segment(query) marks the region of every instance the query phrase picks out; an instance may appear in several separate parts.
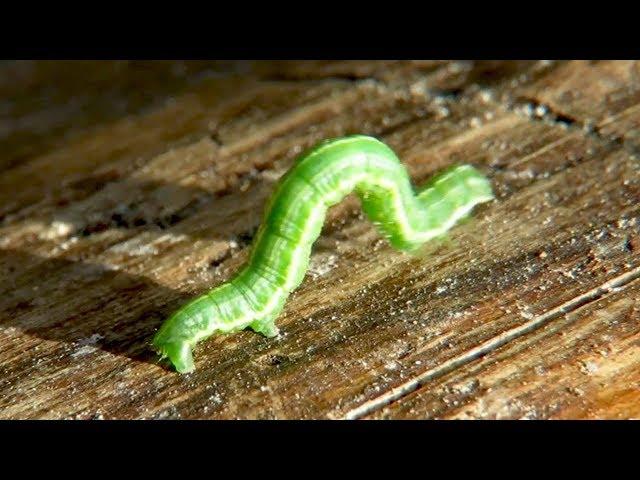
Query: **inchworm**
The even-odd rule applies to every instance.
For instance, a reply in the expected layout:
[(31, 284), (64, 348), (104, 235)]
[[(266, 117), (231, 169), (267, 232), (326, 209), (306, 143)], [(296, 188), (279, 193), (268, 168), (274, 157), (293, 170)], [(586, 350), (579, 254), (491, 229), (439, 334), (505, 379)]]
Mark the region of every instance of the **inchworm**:
[(179, 373), (194, 370), (192, 349), (197, 342), (217, 333), (229, 333), (248, 327), (269, 337), (277, 335), (279, 330), (274, 323), (291, 292), (300, 285), (308, 267), (312, 245), (320, 234), (327, 209), (355, 190), (361, 201), (362, 208), (395, 248), (411, 252), (427, 241), (444, 233), (472, 210), (474, 206), (494, 198), (489, 181), (472, 166), (465, 165), (451, 168), (435, 176), (415, 193), (406, 170), (391, 149), (377, 139), (360, 134), (322, 142), (299, 157), (292, 168), (280, 179), (268, 204), (264, 219), (257, 233), (247, 265), (229, 281), (190, 301), (167, 319), (153, 339), (153, 347), (163, 358), (167, 357)]

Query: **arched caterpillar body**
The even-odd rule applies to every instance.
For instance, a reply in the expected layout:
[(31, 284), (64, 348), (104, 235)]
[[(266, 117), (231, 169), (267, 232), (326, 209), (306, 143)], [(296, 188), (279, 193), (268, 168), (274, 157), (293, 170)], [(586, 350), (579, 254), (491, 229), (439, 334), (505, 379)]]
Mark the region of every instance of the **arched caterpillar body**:
[(279, 334), (274, 322), (280, 313), (289, 295), (302, 281), (308, 266), (312, 245), (320, 234), (327, 209), (355, 190), (367, 215), (382, 231), (393, 246), (404, 251), (414, 250), (428, 240), (441, 235), (472, 210), (475, 205), (493, 199), (490, 182), (474, 168), (467, 165), (452, 168), (437, 175), (415, 193), (406, 170), (391, 149), (377, 139), (361, 135), (325, 141), (300, 156), (292, 168), (279, 181), (267, 207), (264, 219), (257, 233), (247, 265), (229, 281), (186, 304), (167, 319), (153, 339), (153, 346), (163, 358), (167, 356), (178, 372), (188, 372), (194, 369), (191, 349), (196, 343), (216, 333), (229, 333), (248, 327), (269, 337)]

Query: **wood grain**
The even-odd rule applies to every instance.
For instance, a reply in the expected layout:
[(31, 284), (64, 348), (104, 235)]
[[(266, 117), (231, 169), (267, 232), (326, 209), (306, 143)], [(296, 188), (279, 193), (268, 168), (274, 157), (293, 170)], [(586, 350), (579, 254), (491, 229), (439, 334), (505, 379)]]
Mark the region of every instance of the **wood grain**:
[[(638, 279), (640, 274), (640, 168), (636, 156), (638, 83), (633, 62), (339, 62), (242, 62), (79, 65), (94, 72), (99, 85), (115, 85), (103, 98), (91, 84), (74, 83), (52, 65), (4, 65), (21, 81), (0, 84), (4, 102), (13, 104), (1, 121), (13, 159), (0, 164), (0, 385), (0, 418), (637, 418)], [(324, 138), (359, 132), (379, 136), (396, 150), (417, 183), (450, 164), (469, 162), (491, 177), (498, 199), (478, 209), (473, 219), (413, 257), (393, 251), (361, 213), (356, 199), (350, 197), (331, 210), (304, 283), (292, 296), (279, 322), (283, 335), (269, 340), (248, 331), (204, 342), (196, 351), (197, 371), (182, 377), (157, 365), (147, 343), (165, 316), (185, 300), (227, 279), (243, 262), (273, 185), (301, 150)], [(109, 95), (127, 97), (135, 83), (150, 84), (151, 98), (129, 111), (105, 108)], [(95, 107), (90, 114), (59, 109), (75, 90)], [(21, 149), (23, 135), (38, 137), (43, 125), (62, 125), (33, 150)], [(172, 87), (137, 70), (184, 72)], [(64, 94), (58, 104), (41, 92), (49, 80)], [(47, 98), (37, 109), (29, 98)]]
[[(454, 418), (527, 419), (550, 418), (560, 419), (591, 418), (638, 418), (640, 411), (637, 400), (640, 378), (638, 371), (640, 323), (640, 284), (637, 271), (631, 277), (617, 279), (623, 286), (616, 286), (616, 281), (605, 285), (592, 294), (597, 300), (576, 308), (567, 307), (568, 312), (550, 318), (537, 328), (533, 328), (516, 341), (512, 341), (471, 362), (465, 370), (458, 369), (431, 382), (422, 389), (375, 413), (372, 417), (387, 418)], [(541, 324), (540, 318), (533, 318), (532, 323)]]

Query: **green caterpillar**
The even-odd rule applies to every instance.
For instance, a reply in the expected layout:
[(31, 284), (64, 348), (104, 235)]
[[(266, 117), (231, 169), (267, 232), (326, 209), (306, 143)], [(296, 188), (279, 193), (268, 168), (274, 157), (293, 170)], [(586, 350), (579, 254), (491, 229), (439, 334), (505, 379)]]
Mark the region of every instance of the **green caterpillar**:
[(312, 245), (320, 234), (327, 209), (355, 190), (361, 201), (364, 212), (382, 231), (395, 248), (406, 251), (414, 250), (430, 239), (441, 235), (472, 210), (474, 206), (494, 198), (489, 181), (474, 168), (467, 165), (451, 168), (434, 177), (415, 194), (407, 172), (392, 150), (379, 140), (368, 136), (356, 135), (325, 141), (300, 156), (291, 170), (281, 178), (269, 202), (264, 219), (257, 233), (247, 265), (229, 281), (187, 303), (168, 318), (153, 339), (153, 347), (163, 358), (167, 357), (179, 373), (185, 373), (194, 370), (192, 349), (196, 343), (214, 334), (234, 332), (248, 327), (269, 337), (277, 335), (279, 330), (274, 323), (291, 292), (300, 285), (308, 267)]

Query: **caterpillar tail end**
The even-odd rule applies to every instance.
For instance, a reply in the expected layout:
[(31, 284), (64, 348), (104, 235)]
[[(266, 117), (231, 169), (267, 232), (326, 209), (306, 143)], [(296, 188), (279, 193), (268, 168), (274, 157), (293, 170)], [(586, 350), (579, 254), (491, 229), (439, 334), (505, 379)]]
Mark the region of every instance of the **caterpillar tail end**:
[(161, 360), (167, 358), (169, 361), (179, 373), (188, 373), (194, 371), (195, 367), (192, 354), (191, 347), (187, 342), (181, 341), (162, 342), (161, 340), (156, 338), (153, 342), (153, 348), (160, 355)]
[(469, 165), (464, 165), (466, 166), (458, 167), (459, 171), (464, 169), (466, 176), (466, 182), (468, 187), (474, 192), (475, 198), (475, 204), (478, 204), (494, 200), (496, 197), (489, 179), (484, 176), (479, 170)]

